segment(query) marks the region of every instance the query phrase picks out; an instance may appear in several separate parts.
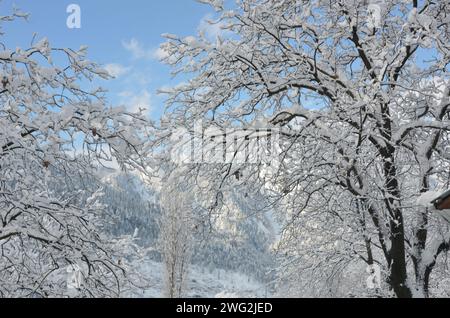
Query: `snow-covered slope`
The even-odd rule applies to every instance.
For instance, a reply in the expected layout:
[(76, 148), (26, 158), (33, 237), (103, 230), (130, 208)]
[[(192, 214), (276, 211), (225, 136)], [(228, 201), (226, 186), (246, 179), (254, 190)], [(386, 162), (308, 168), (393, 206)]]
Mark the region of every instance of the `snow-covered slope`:
[[(211, 271), (203, 267), (193, 265), (190, 269), (188, 279), (188, 285), (186, 289), (186, 297), (191, 298), (233, 298), (237, 297), (252, 298), (257, 298), (270, 297), (269, 290), (264, 285), (245, 275), (234, 272), (215, 269)], [(147, 260), (138, 265), (138, 269), (148, 280), (148, 286), (139, 294), (134, 294), (133, 297), (156, 298), (162, 297), (164, 285), (164, 273), (162, 264), (151, 260)]]

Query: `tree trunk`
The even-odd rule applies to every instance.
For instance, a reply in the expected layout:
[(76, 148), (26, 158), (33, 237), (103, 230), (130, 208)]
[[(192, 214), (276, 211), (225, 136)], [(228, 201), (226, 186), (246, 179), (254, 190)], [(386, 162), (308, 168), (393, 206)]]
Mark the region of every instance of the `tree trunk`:
[(391, 244), (392, 242), (391, 255), (392, 260), (390, 272), (389, 282), (395, 293), (397, 297), (402, 298), (412, 298), (412, 293), (410, 289), (407, 284), (407, 273), (405, 251), (405, 249), (403, 219), (400, 213), (400, 223), (395, 222), (391, 222), (391, 229), (393, 230)]
[[(386, 188), (388, 193), (385, 202), (391, 218), (390, 224), (391, 238), (390, 261), (391, 259), (389, 282), (398, 298), (412, 298), (412, 293), (407, 284), (407, 270), (405, 244), (405, 235), (403, 214), (399, 206), (401, 205), (399, 200), (400, 196), (399, 184), (397, 177), (397, 170), (394, 163), (395, 158), (394, 157), (395, 149), (392, 147), (387, 147), (382, 153), (384, 159), (384, 169), (386, 180)], [(388, 132), (389, 140), (391, 136), (391, 129), (389, 120), (385, 120), (385, 128)]]

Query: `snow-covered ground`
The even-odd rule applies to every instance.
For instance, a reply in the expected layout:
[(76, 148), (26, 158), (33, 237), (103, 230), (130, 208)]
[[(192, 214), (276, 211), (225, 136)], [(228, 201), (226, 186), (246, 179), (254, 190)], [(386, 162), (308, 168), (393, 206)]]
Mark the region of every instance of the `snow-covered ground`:
[[(203, 267), (196, 266), (192, 266), (189, 273), (186, 298), (236, 298), (240, 297), (247, 298), (258, 298), (271, 297), (264, 285), (247, 276), (240, 273), (214, 269), (212, 271)], [(154, 261), (145, 261), (139, 267), (139, 271), (148, 278), (148, 283), (151, 287), (147, 287), (139, 297), (150, 298), (158, 298), (163, 296), (164, 274), (162, 264)]]

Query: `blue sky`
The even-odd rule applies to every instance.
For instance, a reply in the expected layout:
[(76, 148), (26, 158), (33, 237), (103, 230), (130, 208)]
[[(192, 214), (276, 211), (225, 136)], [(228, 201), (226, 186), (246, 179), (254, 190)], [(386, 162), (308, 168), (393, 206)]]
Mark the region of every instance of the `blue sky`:
[[(5, 42), (11, 49), (17, 46), (28, 47), (34, 32), (38, 32), (38, 37), (48, 37), (54, 47), (68, 47), (77, 49), (82, 45), (89, 45), (89, 59), (107, 65), (117, 72), (117, 78), (109, 81), (102, 82), (101, 85), (109, 90), (108, 99), (111, 104), (125, 104), (131, 107), (139, 104), (150, 108), (150, 115), (154, 118), (159, 117), (164, 106), (164, 97), (156, 94), (157, 89), (164, 86), (177, 84), (170, 76), (170, 68), (161, 64), (155, 56), (156, 50), (164, 40), (160, 34), (171, 33), (182, 36), (195, 35), (198, 29), (206, 24), (201, 22), (209, 15), (213, 14), (213, 9), (193, 0), (134, 0), (122, 1), (100, 0), (74, 0), (70, 1), (58, 0), (3, 0), (0, 4), (1, 15), (6, 15), (15, 6), (31, 14), (28, 22), (18, 21), (4, 24), (3, 29), (6, 33)], [(81, 7), (81, 29), (69, 29), (65, 24), (69, 15), (66, 11), (68, 5), (74, 3)]]
[[(158, 88), (175, 85), (182, 79), (171, 79), (170, 68), (160, 63), (155, 55), (159, 46), (164, 40), (160, 34), (169, 33), (185, 36), (196, 34), (199, 28), (206, 28), (205, 19), (214, 14), (213, 9), (194, 0), (40, 0), (0, 0), (1, 15), (9, 14), (14, 6), (31, 14), (29, 21), (18, 21), (4, 24), (3, 29), (7, 35), (1, 39), (8, 47), (13, 48), (17, 46), (28, 47), (34, 32), (38, 32), (38, 38), (48, 37), (53, 47), (68, 47), (76, 49), (83, 45), (89, 45), (89, 59), (107, 66), (116, 73), (117, 78), (109, 81), (102, 81), (101, 86), (109, 90), (108, 102), (113, 105), (123, 104), (135, 110), (138, 106), (149, 108), (149, 115), (155, 119), (159, 118), (164, 108), (164, 96), (157, 95)], [(80, 5), (81, 11), (81, 29), (69, 29), (65, 23), (69, 15), (66, 10), (71, 3)], [(432, 56), (431, 52), (421, 52), (418, 57), (423, 58)], [(214, 35), (214, 27), (209, 32)], [(424, 64), (418, 60), (419, 65)]]

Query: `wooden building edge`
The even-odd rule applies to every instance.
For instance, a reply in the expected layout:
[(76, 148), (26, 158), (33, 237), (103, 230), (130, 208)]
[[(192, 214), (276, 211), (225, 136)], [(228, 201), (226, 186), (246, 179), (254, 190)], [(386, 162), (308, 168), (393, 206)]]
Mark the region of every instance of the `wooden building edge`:
[(437, 198), (435, 199), (431, 202), (437, 210), (450, 210), (450, 190), (448, 190), (445, 192)]

